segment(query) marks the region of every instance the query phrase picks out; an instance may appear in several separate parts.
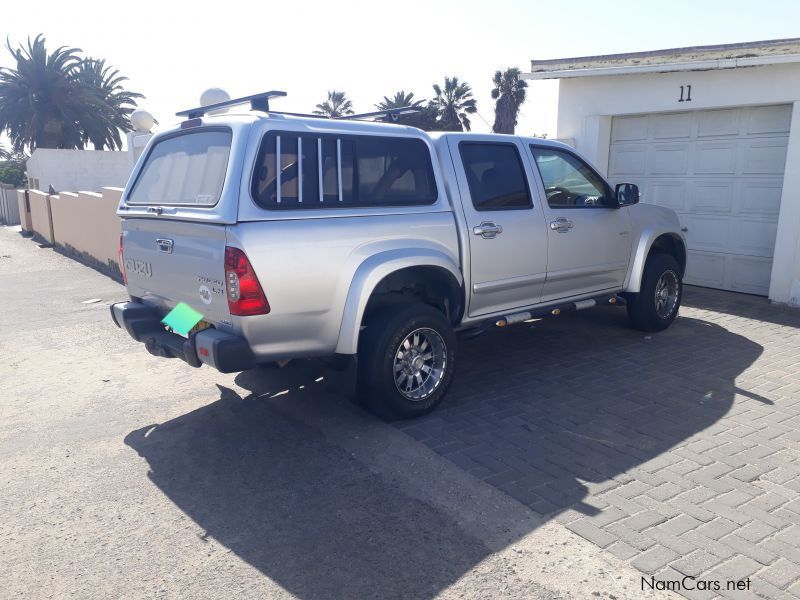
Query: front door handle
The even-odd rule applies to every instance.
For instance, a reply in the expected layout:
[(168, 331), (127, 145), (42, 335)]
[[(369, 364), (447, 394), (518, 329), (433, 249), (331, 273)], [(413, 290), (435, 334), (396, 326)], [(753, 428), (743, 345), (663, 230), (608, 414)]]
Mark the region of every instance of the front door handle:
[(566, 218), (564, 217), (560, 217), (550, 222), (550, 228), (561, 233), (566, 233), (574, 227), (574, 223)]
[(503, 232), (502, 226), (496, 224), (488, 221), (483, 221), (480, 225), (473, 228), (473, 233), (486, 239), (490, 239), (495, 237)]

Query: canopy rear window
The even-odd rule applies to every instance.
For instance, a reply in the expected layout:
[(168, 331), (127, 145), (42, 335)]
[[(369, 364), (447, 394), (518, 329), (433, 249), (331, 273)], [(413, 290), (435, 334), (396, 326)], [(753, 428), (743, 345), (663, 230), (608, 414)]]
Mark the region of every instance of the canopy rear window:
[(225, 179), (233, 133), (228, 129), (202, 129), (165, 138), (153, 146), (128, 196), (127, 204), (214, 206), (219, 200)]

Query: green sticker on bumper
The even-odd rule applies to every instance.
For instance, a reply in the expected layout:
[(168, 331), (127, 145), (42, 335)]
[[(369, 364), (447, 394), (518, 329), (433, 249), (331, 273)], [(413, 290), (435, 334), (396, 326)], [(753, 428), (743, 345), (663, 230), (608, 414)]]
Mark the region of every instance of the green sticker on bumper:
[(186, 303), (180, 302), (160, 321), (179, 334), (186, 335), (204, 316)]

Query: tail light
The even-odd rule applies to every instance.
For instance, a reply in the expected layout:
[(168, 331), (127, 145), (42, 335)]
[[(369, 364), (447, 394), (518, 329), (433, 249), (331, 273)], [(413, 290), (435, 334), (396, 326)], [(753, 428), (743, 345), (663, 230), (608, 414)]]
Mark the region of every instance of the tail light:
[(245, 253), (240, 249), (232, 247), (225, 247), (225, 254), (226, 290), (227, 288), (229, 310), (231, 315), (247, 316), (270, 313), (270, 306), (254, 271)]
[(123, 233), (120, 234), (119, 243), (118, 257), (119, 263), (119, 268), (121, 272), (123, 280), (124, 285), (127, 285), (127, 280), (125, 268), (124, 264), (123, 245)]

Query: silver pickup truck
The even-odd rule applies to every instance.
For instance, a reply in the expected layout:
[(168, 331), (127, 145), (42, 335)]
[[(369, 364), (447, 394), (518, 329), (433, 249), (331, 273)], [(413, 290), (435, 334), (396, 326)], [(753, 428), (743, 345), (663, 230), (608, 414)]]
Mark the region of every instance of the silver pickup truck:
[[(430, 411), (441, 401), (452, 381), (457, 363), (456, 337), (477, 335), (487, 329), (602, 304), (626, 304), (632, 326), (648, 332), (668, 328), (679, 310), (687, 249), (675, 212), (639, 202), (639, 188), (627, 182), (613, 187), (572, 148), (557, 142), (513, 136), (469, 133), (428, 134), (412, 127), (357, 118), (329, 119), (269, 111), (271, 92), (178, 114), (188, 117), (178, 128), (154, 135), (132, 174), (117, 210), (123, 222), (119, 256), (131, 301), (112, 305), (113, 321), (158, 357), (180, 358), (195, 368), (205, 364), (230, 373), (296, 357), (357, 357), (357, 395), (368, 408), (385, 417), (414, 417)], [(202, 320), (183, 336), (161, 323), (164, 315), (181, 302), (202, 313)], [(249, 101), (253, 110), (222, 114), (218, 112), (241, 100)]]

